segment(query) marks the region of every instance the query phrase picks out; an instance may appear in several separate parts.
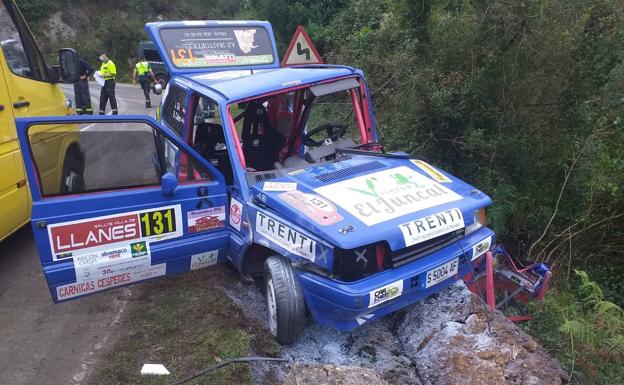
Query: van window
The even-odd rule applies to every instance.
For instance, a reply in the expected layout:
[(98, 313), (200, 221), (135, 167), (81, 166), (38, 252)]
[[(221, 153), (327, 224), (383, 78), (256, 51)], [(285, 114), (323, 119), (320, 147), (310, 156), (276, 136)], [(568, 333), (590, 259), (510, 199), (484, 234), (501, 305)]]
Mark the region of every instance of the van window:
[(164, 120), (168, 126), (176, 132), (181, 138), (184, 129), (186, 110), (186, 100), (187, 92), (183, 89), (175, 85), (169, 85), (170, 89), (168, 93), (163, 112)]
[(143, 51), (143, 55), (144, 55), (147, 61), (154, 62), (162, 62), (162, 59), (159, 54), (157, 50), (151, 49), (144, 49)]
[(16, 13), (16, 9), (8, 2), (0, 2), (0, 44), (10, 70), (15, 74), (19, 76), (44, 81), (48, 80), (47, 70), (45, 62), (27, 26), (20, 15)]

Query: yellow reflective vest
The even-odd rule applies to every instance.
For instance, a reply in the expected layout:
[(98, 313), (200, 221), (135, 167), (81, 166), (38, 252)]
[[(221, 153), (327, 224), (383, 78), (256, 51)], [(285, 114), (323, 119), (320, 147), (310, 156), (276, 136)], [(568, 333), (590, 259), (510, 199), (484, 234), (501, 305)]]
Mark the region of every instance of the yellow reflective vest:
[(100, 69), (100, 74), (105, 78), (103, 79), (108, 80), (115, 79), (116, 75), (116, 67), (112, 60), (109, 59), (108, 61), (102, 63)]
[(148, 75), (150, 70), (150, 66), (148, 62), (146, 61), (140, 61), (142, 62), (138, 62), (135, 66), (135, 68), (139, 76), (144, 76)]

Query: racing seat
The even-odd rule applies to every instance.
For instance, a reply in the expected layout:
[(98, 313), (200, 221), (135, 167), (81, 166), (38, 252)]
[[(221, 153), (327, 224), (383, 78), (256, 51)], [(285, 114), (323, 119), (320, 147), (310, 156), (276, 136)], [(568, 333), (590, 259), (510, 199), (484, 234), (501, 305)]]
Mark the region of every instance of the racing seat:
[(221, 125), (213, 123), (199, 123), (196, 130), (193, 148), (223, 174), (227, 185), (233, 185), (233, 173), (230, 160), (225, 143), (225, 136)]
[(262, 104), (256, 102), (252, 102), (247, 105), (244, 114), (244, 119), (242, 131), (243, 151), (246, 161), (247, 167), (259, 171), (270, 170), (274, 168), (273, 164), (279, 160), (279, 153), (286, 139), (273, 126), (270, 122), (266, 109)]

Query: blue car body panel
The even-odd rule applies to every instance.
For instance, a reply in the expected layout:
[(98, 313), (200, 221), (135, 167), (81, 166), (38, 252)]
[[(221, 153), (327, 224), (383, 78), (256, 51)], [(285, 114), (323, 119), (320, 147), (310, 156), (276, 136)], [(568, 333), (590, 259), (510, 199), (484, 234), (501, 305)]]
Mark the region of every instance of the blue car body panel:
[[(186, 223), (175, 238), (161, 240), (148, 238), (153, 267), (165, 264), (166, 272), (158, 276), (187, 272), (192, 269), (192, 256), (214, 250), (217, 262), (230, 261), (240, 272), (244, 271), (245, 260), (254, 246), (261, 246), (292, 261), (308, 307), (316, 322), (344, 330), (351, 330), (366, 322), (402, 308), (438, 291), (470, 272), (474, 263), (496, 239), (491, 229), (475, 224), (475, 211), (490, 205), (492, 201), (487, 195), (454, 176), (407, 157), (401, 159), (356, 154), (345, 160), (316, 164), (270, 179), (269, 183), (284, 183), (289, 189), (268, 189), (265, 181), (249, 185), (232, 133), (236, 130), (226, 118), (222, 122), (234, 178), (233, 186), (227, 186), (222, 175), (175, 132), (164, 123), (142, 116), (106, 117), (23, 118), (16, 120), (30, 186), (38, 186), (37, 173), (29, 148), (27, 129), (29, 125), (53, 121), (63, 123), (134, 121), (147, 123), (216, 176), (214, 180), (200, 185), (207, 188), (212, 207), (225, 207), (225, 225), (212, 231), (191, 234)], [(256, 97), (291, 89), (352, 77), (358, 80), (368, 108), (362, 114), (367, 114), (371, 127), (370, 138), (376, 142), (378, 138), (368, 90), (362, 71), (350, 67), (325, 65), (280, 68), (272, 30), (269, 22), (170, 22), (148, 23), (146, 29), (159, 49), (171, 76), (170, 84), (185, 89), (187, 106), (195, 95), (203, 95), (218, 103), (220, 116), (228, 116), (230, 105)], [(114, 191), (45, 199), (36, 188), (31, 188), (33, 199), (33, 231), (53, 300), (60, 301), (58, 288), (77, 281), (75, 261), (70, 258), (59, 259), (52, 251), (46, 227), (58, 223), (173, 206), (183, 218), (195, 209), (200, 198), (196, 185), (179, 185), (174, 196), (163, 196), (159, 188)], [(265, 28), (269, 34), (275, 59), (273, 63), (244, 67), (176, 68), (159, 36), (162, 29), (182, 29), (190, 27), (223, 25), (251, 28)], [(427, 221), (432, 228), (472, 229), (405, 263), (350, 281), (341, 280), (335, 273), (338, 254), (380, 244), (390, 253), (410, 252), (421, 240), (417, 234)], [(438, 281), (433, 276), (438, 268), (455, 272)], [(236, 205), (237, 219), (233, 221), (231, 210)]]

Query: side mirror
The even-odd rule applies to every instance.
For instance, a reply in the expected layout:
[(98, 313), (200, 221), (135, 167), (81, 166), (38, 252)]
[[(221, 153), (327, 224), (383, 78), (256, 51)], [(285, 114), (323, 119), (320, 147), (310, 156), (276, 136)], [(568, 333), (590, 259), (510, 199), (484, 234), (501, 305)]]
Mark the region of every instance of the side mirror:
[(63, 48), (59, 50), (59, 63), (62, 80), (66, 82), (74, 83), (79, 80), (79, 63), (78, 56), (77, 52), (73, 49), (69, 48)]
[(175, 191), (177, 187), (178, 181), (176, 177), (173, 173), (169, 172), (167, 172), (162, 176), (161, 183), (161, 191), (163, 196), (172, 196)]

